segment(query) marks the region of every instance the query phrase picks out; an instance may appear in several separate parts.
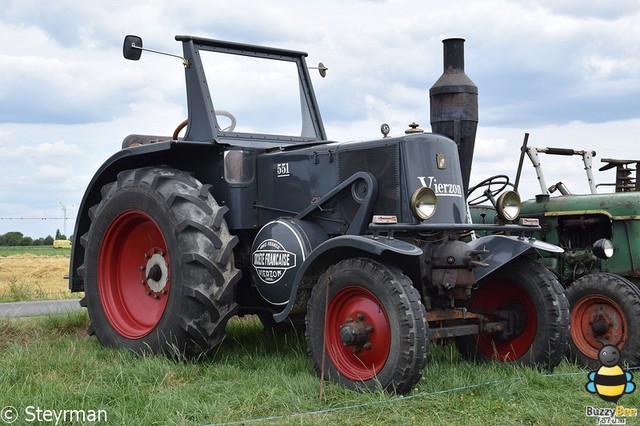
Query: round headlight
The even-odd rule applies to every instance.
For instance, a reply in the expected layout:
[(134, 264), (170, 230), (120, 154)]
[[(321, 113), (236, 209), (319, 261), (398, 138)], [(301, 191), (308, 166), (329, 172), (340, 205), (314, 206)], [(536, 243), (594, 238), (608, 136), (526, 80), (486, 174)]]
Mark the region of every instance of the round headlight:
[(593, 254), (599, 258), (604, 259), (608, 259), (612, 257), (615, 251), (613, 244), (611, 241), (605, 238), (603, 238), (598, 240), (593, 244), (592, 248)]
[(433, 216), (436, 210), (437, 204), (437, 197), (431, 188), (421, 187), (414, 192), (411, 198), (410, 204), (411, 210), (415, 217), (421, 220), (426, 220)]
[(513, 191), (505, 191), (498, 199), (496, 208), (499, 215), (503, 220), (510, 221), (515, 221), (519, 215), (520, 209), (520, 205), (521, 201), (519, 196), (517, 192)]

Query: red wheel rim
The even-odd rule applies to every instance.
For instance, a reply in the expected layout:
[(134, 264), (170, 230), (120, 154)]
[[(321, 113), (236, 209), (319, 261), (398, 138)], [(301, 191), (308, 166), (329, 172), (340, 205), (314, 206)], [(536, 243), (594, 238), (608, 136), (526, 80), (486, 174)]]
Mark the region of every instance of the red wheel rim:
[(621, 349), (627, 339), (627, 325), (624, 313), (620, 307), (613, 300), (601, 295), (589, 295), (579, 300), (571, 310), (571, 333), (574, 344), (581, 353), (593, 359), (598, 359), (599, 350), (605, 345), (613, 345)]
[[(391, 345), (391, 330), (386, 312), (378, 299), (369, 291), (360, 287), (348, 287), (341, 290), (330, 300), (327, 312), (325, 335), (325, 341), (327, 353), (331, 361), (340, 373), (351, 380), (365, 381), (374, 377), (384, 366), (387, 360)], [(368, 339), (369, 347), (349, 345), (345, 346), (340, 336), (341, 326), (360, 317), (372, 330), (369, 334)]]
[[(109, 322), (120, 335), (131, 339), (140, 338), (148, 334), (156, 327), (162, 316), (168, 300), (170, 270), (169, 265), (170, 261), (165, 240), (156, 222), (147, 214), (138, 210), (130, 210), (122, 213), (110, 224), (103, 238), (98, 258), (98, 291), (102, 307)], [(159, 259), (163, 259), (161, 285), (154, 281), (145, 280), (152, 262), (157, 265)]]
[(508, 310), (516, 309), (522, 317), (519, 325), (515, 325), (518, 330), (513, 336), (505, 338), (498, 333), (478, 335), (478, 347), (482, 352), (496, 360), (506, 362), (515, 360), (526, 354), (534, 341), (537, 329), (537, 321), (535, 307), (530, 297), (516, 283), (509, 281), (494, 281), (479, 288), (473, 299), (472, 309), (484, 312), (489, 312), (503, 309)]

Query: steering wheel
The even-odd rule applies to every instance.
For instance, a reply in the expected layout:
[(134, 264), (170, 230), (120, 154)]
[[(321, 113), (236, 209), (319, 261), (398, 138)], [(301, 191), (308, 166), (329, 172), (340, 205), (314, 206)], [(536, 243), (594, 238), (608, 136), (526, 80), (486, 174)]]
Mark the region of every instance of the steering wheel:
[[(508, 175), (495, 175), (484, 180), (469, 189), (467, 192), (468, 205), (473, 206), (481, 204), (489, 201), (490, 197), (494, 197), (499, 194), (508, 186), (513, 186), (509, 181)], [(470, 200), (469, 198), (473, 192), (484, 187), (486, 187), (482, 194)]]
[[(215, 116), (222, 116), (227, 118), (230, 120), (230, 124), (226, 127), (221, 130), (224, 132), (230, 132), (235, 129), (237, 120), (233, 114), (227, 111), (223, 110), (215, 110)], [(172, 138), (174, 140), (178, 140), (178, 136), (181, 131), (186, 127), (188, 123), (188, 119), (185, 119), (177, 126), (173, 133)]]

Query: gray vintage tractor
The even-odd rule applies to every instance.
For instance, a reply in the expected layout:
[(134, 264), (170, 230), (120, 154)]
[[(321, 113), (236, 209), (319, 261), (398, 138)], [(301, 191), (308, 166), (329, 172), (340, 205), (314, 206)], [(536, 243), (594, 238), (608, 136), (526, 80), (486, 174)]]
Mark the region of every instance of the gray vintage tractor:
[[(452, 338), (465, 357), (554, 369), (566, 350), (569, 333), (569, 304), (557, 279), (535, 260), (541, 251), (561, 252), (560, 248), (529, 238), (537, 224), (471, 225), (465, 195), (471, 159), (461, 166), (458, 149), (472, 150), (478, 109), (454, 110), (461, 97), (477, 99), (477, 90), (463, 71), (463, 39), (445, 40), (445, 72), (431, 90), (434, 134), (421, 132), (415, 125), (404, 134), (390, 138), (388, 126), (382, 126), (383, 137), (377, 140), (339, 143), (327, 139), (303, 52), (186, 36), (175, 37), (182, 45), (189, 117), (169, 136), (129, 135), (122, 147), (99, 168), (84, 194), (77, 221), (70, 270), (71, 291), (84, 291), (93, 334), (103, 345), (141, 352), (161, 352), (194, 358), (213, 349), (224, 338), (227, 321), (235, 315), (257, 315), (266, 323), (303, 322), (310, 356), (317, 371), (351, 389), (383, 389), (400, 393), (409, 392), (422, 375), (429, 339)], [(145, 49), (139, 36), (126, 36), (123, 56), (137, 61)], [(500, 200), (500, 212), (515, 220), (519, 209), (517, 194), (511, 193)], [(491, 234), (465, 243), (461, 238), (479, 230), (511, 233), (511, 237)]]

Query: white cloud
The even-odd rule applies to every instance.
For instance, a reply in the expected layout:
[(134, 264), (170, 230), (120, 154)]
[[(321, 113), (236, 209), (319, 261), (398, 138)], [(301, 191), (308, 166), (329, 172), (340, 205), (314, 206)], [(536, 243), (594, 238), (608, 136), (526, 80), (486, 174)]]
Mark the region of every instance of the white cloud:
[(38, 163), (44, 161), (71, 161), (77, 158), (81, 151), (77, 145), (73, 144), (68, 144), (61, 140), (50, 142), (45, 142), (35, 145), (24, 144), (13, 139), (12, 141), (7, 141), (0, 148), (0, 156), (4, 159), (20, 160), (32, 163)]
[[(566, 148), (596, 152), (592, 166), (596, 184), (613, 182), (615, 178), (613, 171), (599, 172), (603, 158), (630, 159), (640, 159), (640, 146), (630, 143), (630, 138), (625, 137), (640, 129), (640, 118), (635, 119), (598, 123), (571, 122), (565, 125), (553, 125), (527, 129), (505, 128), (479, 128), (471, 180), (472, 184), (495, 174), (505, 174), (514, 180), (521, 148), (525, 132), (530, 132), (528, 146)], [(549, 186), (559, 181), (564, 182), (572, 193), (589, 193), (589, 188), (581, 156), (568, 157), (539, 154), (546, 182)], [(520, 190), (524, 197), (529, 198), (540, 192), (533, 166), (525, 156)], [(599, 192), (610, 192), (610, 188), (600, 187)]]
[[(0, 11), (0, 36), (5, 42), (0, 57), (0, 218), (10, 213), (61, 215), (56, 199), (79, 204), (85, 185), (102, 162), (118, 149), (127, 133), (167, 134), (186, 116), (184, 76), (179, 60), (145, 53), (141, 61), (128, 63), (120, 55), (123, 35), (140, 33), (149, 48), (181, 54), (181, 46), (172, 38), (176, 34), (187, 34), (309, 51), (309, 65), (322, 61), (330, 68), (327, 79), (312, 76), (329, 138), (336, 140), (377, 139), (381, 122), (391, 124), (392, 134), (400, 135), (413, 120), (430, 131), (428, 89), (442, 72), (442, 38), (465, 37), (466, 71), (479, 88), (480, 120), (472, 182), (501, 170), (513, 177), (524, 132), (531, 132), (531, 144), (594, 149), (609, 157), (640, 158), (636, 137), (640, 124), (640, 25), (640, 3), (636, 0), (553, 1), (467, 0), (441, 5), (406, 0), (301, 2), (290, 0), (266, 3), (253, 0), (240, 0), (226, 7), (214, 7), (206, 1), (158, 2), (152, 0), (95, 2), (24, 0), (7, 4)], [(580, 164), (562, 170), (571, 187), (585, 185)], [(526, 162), (526, 181), (534, 183), (527, 191), (535, 193), (535, 177)], [(0, 222), (0, 233), (8, 231), (17, 223)], [(34, 237), (55, 232), (36, 230)]]

